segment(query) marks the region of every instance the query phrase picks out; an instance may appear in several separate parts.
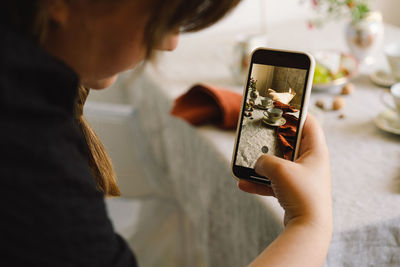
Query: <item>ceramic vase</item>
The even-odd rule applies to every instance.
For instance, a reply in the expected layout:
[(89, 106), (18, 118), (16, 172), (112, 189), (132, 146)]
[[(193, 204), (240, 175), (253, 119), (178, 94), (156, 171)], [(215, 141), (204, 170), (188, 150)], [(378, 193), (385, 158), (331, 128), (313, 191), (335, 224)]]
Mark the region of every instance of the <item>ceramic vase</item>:
[(251, 90), (250, 93), (250, 98), (255, 102), (256, 99), (258, 98), (259, 94), (257, 90)]
[(380, 12), (369, 12), (364, 18), (358, 21), (353, 21), (348, 24), (346, 28), (346, 40), (349, 47), (354, 56), (358, 59), (361, 64), (369, 65), (373, 63), (374, 59), (373, 58), (374, 54), (382, 45), (384, 30), (382, 15)]

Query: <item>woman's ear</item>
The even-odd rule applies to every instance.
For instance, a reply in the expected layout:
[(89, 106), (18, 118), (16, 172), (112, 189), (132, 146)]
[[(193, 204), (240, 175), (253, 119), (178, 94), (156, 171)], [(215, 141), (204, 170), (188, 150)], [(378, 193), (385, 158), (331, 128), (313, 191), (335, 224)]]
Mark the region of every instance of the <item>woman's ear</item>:
[(45, 10), (46, 10), (50, 20), (57, 24), (62, 26), (67, 24), (69, 16), (70, 10), (69, 3), (68, 5), (69, 0), (42, 0)]

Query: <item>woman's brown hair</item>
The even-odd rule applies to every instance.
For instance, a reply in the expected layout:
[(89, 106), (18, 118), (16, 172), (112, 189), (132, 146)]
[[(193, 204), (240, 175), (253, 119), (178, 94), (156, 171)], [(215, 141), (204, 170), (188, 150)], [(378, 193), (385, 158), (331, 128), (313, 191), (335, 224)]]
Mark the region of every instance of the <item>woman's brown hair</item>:
[[(169, 34), (174, 30), (179, 28), (181, 32), (194, 32), (205, 28), (213, 24), (224, 16), (238, 4), (241, 0), (142, 0), (147, 2), (151, 10), (150, 19), (146, 26), (144, 40), (147, 47), (147, 58), (151, 58), (154, 47), (158, 44)], [(89, 153), (88, 164), (100, 190), (108, 196), (118, 196), (120, 195), (111, 161), (104, 148), (100, 140), (90, 126), (83, 115), (83, 107), (90, 90), (80, 85), (75, 105), (75, 117), (80, 128), (84, 136), (89, 149)], [(42, 0), (6, 0), (2, 5), (3, 11), (0, 17), (0, 25), (4, 24), (28, 35), (40, 42), (44, 40), (51, 23), (44, 9)], [(117, 4), (114, 0), (87, 0), (85, 1), (100, 2), (110, 1), (110, 3)], [(131, 0), (118, 0), (122, 2)]]

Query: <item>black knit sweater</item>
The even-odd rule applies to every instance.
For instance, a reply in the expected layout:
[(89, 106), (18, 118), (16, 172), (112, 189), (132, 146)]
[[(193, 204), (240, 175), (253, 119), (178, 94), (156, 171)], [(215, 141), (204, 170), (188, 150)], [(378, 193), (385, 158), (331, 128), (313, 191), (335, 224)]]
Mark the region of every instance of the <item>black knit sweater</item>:
[(77, 75), (66, 65), (48, 55), (30, 39), (5, 27), (0, 25), (0, 266), (137, 266), (134, 257), (124, 241), (114, 231), (105, 209), (104, 195), (97, 190), (87, 162), (87, 148), (82, 135), (79, 131), (73, 115), (73, 105), (79, 82)]

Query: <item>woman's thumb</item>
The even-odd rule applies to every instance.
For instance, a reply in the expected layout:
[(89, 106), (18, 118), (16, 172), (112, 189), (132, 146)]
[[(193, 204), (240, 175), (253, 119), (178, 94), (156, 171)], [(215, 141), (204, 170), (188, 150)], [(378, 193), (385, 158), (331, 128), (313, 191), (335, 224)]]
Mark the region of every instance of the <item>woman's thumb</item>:
[(272, 182), (273, 181), (278, 177), (282, 177), (283, 172), (287, 171), (286, 170), (287, 164), (288, 164), (292, 163), (288, 161), (278, 157), (271, 155), (262, 155), (257, 161), (255, 165), (255, 172), (260, 175), (267, 178)]

